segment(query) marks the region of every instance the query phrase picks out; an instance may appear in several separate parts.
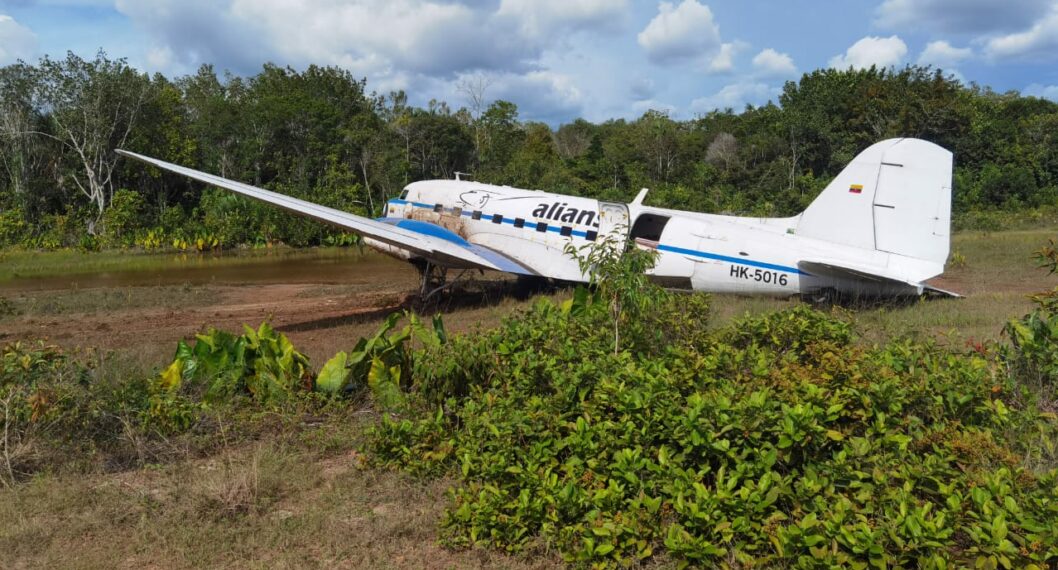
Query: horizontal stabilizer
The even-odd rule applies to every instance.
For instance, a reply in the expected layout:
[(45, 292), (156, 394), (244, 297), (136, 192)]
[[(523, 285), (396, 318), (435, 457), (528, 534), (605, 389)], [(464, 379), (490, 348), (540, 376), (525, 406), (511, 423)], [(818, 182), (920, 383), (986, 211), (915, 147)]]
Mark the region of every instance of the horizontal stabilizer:
[(798, 262), (798, 268), (811, 276), (860, 282), (875, 285), (885, 285), (901, 287), (910, 287), (916, 289), (920, 295), (925, 294), (957, 298), (962, 298), (962, 295), (923, 283), (901, 278), (895, 275), (887, 275), (876, 268), (866, 267), (858, 267), (845, 262), (836, 262), (824, 260), (810, 260)]
[(885, 283), (897, 285), (904, 285), (919, 286), (919, 283), (911, 282), (882, 274), (873, 269), (865, 267), (855, 267), (845, 263), (840, 264), (824, 261), (802, 261), (798, 263), (798, 268), (811, 275), (841, 279), (845, 279), (878, 283)]

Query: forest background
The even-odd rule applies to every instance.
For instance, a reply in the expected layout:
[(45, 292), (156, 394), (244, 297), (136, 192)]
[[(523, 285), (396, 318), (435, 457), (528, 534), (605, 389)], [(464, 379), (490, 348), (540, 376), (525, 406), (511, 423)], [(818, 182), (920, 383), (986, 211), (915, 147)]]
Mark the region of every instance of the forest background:
[(356, 238), (222, 191), (119, 158), (113, 149), (124, 148), (347, 211), (376, 217), (408, 182), (467, 173), (479, 181), (627, 202), (642, 187), (652, 188), (647, 204), (689, 210), (759, 216), (784, 216), (799, 213), (856, 154), (874, 142), (891, 137), (919, 137), (955, 152), (953, 209), (956, 227), (995, 230), (1023, 221), (1054, 218), (1058, 196), (1058, 103), (963, 83), (939, 69), (921, 67), (817, 70), (785, 84), (777, 101), (760, 106), (715, 111), (680, 121), (661, 111), (649, 111), (634, 120), (615, 119), (596, 124), (580, 119), (557, 126), (520, 120), (516, 104), (490, 98), (485, 77), (461, 84), (465, 105), (455, 109), (446, 101), (431, 101), (426, 108), (410, 106), (405, 92), (374, 93), (366, 82), (337, 67), (310, 66), (301, 71), (267, 64), (253, 77), (240, 77), (204, 65), (193, 75), (174, 78), (145, 74), (100, 51), (91, 61), (74, 55), (0, 67), (0, 246), (97, 249), (121, 247), (207, 249), (240, 246), (351, 244)]

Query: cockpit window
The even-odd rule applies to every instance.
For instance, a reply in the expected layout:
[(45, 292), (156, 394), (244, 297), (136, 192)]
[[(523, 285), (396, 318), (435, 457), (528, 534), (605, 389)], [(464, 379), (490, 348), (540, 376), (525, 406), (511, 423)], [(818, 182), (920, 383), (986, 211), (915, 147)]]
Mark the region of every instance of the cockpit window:
[(409, 190), (408, 189), (404, 189), (401, 193), (399, 197), (399, 199), (404, 200), (406, 200), (409, 194)]

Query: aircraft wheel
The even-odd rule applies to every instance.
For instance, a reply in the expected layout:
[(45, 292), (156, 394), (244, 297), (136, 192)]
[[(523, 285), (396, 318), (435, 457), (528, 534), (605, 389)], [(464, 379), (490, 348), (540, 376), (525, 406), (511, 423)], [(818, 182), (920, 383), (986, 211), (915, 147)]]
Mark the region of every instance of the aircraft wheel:
[(838, 295), (836, 290), (832, 288), (823, 288), (811, 293), (805, 294), (801, 296), (802, 300), (815, 306), (824, 307), (829, 307), (836, 303)]

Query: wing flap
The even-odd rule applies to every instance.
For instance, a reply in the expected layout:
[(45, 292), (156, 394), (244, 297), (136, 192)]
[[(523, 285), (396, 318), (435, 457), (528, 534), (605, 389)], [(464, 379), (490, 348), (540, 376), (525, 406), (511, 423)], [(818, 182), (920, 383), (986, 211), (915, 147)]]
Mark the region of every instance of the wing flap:
[(510, 261), (496, 251), (477, 251), (478, 246), (457, 243), (435, 236), (364, 217), (281, 194), (125, 150), (117, 149), (117, 153), (163, 169), (267, 203), (297, 214), (318, 220), (384, 243), (408, 250), (440, 266), (485, 269), (517, 273), (532, 274), (514, 262), (496, 263), (497, 257)]

